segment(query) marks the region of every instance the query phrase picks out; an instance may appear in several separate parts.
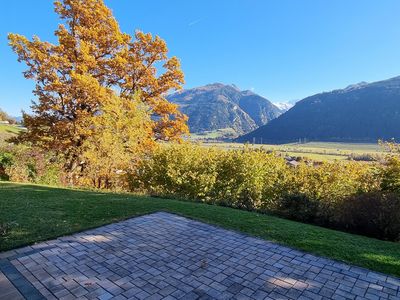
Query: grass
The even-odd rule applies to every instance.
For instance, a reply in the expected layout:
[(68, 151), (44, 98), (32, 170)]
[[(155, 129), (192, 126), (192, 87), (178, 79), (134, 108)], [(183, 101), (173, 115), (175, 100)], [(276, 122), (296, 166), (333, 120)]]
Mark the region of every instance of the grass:
[(218, 139), (237, 136), (237, 134), (234, 129), (230, 128), (225, 128), (221, 129), (199, 133), (193, 133), (191, 134), (189, 139), (193, 141), (199, 141), (209, 139)]
[(324, 149), (341, 151), (362, 152), (360, 153), (369, 152), (380, 152), (382, 151), (382, 147), (377, 143), (347, 143), (321, 142), (308, 142), (310, 143), (300, 144), (286, 144), (289, 145), (297, 145), (295, 146), (299, 148)]
[(15, 134), (19, 133), (22, 129), (19, 127), (14, 125), (0, 124), (0, 133), (8, 133)]
[(0, 240), (0, 250), (2, 251), (73, 233), (135, 216), (161, 211), (174, 213), (269, 240), (298, 249), (393, 275), (400, 276), (400, 243), (389, 242), (341, 232), (261, 214), (205, 204), (125, 194), (120, 194), (47, 187), (47, 186), (7, 183), (0, 183), (0, 222), (13, 224), (9, 234)]
[(8, 139), (14, 136), (19, 133), (22, 129), (19, 127), (14, 125), (0, 124), (0, 145), (2, 144)]

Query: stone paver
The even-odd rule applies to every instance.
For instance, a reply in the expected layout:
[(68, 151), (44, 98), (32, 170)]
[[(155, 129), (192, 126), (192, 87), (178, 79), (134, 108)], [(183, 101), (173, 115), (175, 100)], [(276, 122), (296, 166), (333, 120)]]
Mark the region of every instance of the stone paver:
[[(105, 226), (70, 236), (5, 253), (0, 253), (0, 270), (26, 299), (219, 299), (400, 299), (399, 279), (298, 251), (266, 241), (191, 220), (171, 214), (160, 212)], [(2, 282), (7, 283), (0, 275), (0, 294), (4, 293)]]
[(15, 287), (1, 271), (0, 272), (0, 300), (7, 300), (11, 299), (15, 300), (24, 299), (23, 297)]

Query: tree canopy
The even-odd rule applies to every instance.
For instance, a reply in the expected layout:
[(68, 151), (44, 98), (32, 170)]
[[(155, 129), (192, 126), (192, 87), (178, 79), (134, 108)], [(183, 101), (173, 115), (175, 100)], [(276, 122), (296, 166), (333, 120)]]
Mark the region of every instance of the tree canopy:
[[(32, 104), (32, 115), (24, 114), (24, 120), (27, 130), (20, 136), (19, 140), (28, 141), (45, 149), (52, 149), (64, 154), (70, 162), (76, 162), (82, 153), (85, 142), (94, 134), (93, 116), (101, 114), (103, 103), (110, 105), (110, 99), (117, 97), (124, 101), (133, 101), (134, 95), (139, 95), (139, 100), (144, 106), (150, 118), (150, 130), (142, 132), (148, 140), (179, 140), (183, 134), (188, 133), (187, 117), (179, 112), (177, 105), (168, 102), (165, 97), (168, 92), (180, 89), (185, 80), (177, 57), (168, 57), (168, 49), (165, 41), (148, 33), (137, 31), (133, 37), (121, 31), (117, 21), (102, 0), (63, 0), (55, 2), (55, 11), (62, 21), (55, 32), (58, 42), (55, 44), (41, 40), (36, 35), (31, 40), (19, 34), (9, 34), (9, 44), (18, 56), (18, 61), (26, 63), (27, 69), (23, 74), (28, 79), (34, 80), (36, 84), (34, 92), (37, 98)], [(125, 109), (133, 109), (128, 104)]]

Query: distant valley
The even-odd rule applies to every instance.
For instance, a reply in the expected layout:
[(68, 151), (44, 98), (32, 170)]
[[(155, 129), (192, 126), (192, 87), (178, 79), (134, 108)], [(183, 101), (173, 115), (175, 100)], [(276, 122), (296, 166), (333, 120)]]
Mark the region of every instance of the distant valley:
[(391, 79), (370, 83), (363, 82), (351, 85), (345, 88), (317, 94), (306, 98), (297, 102), (273, 103), (265, 98), (250, 91), (241, 91), (236, 86), (217, 83), (182, 91), (169, 96), (169, 100), (180, 105), (181, 111), (189, 117), (189, 125), (191, 133), (195, 135), (202, 135), (209, 139), (229, 138), (239, 142), (278, 144), (289, 143), (301, 141), (311, 141), (375, 143), (380, 139), (388, 140), (393, 138), (400, 141), (400, 76)]

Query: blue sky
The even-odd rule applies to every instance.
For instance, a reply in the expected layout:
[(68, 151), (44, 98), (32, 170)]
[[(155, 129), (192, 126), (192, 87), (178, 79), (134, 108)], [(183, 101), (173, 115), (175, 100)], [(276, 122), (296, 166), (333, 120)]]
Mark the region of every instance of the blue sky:
[[(136, 28), (156, 34), (166, 40), (171, 54), (180, 57), (185, 75), (187, 88), (215, 82), (234, 83), (242, 89), (251, 89), (275, 102), (304, 98), (315, 93), (339, 88), (362, 81), (375, 81), (400, 75), (400, 0), (337, 0), (333, 1), (317, 0), (206, 0), (199, 1), (169, 0), (138, 1), (128, 0), (106, 0), (106, 4), (112, 9), (124, 32), (133, 33)], [(31, 92), (35, 83), (24, 79), (21, 73), (24, 69), (7, 45), (6, 35), (10, 32), (20, 33), (30, 37), (35, 34), (43, 40), (54, 41), (53, 33), (59, 22), (51, 0), (3, 1), (0, 18), (0, 107), (14, 115), (19, 115), (21, 109), (28, 109), (30, 102), (34, 97)]]

